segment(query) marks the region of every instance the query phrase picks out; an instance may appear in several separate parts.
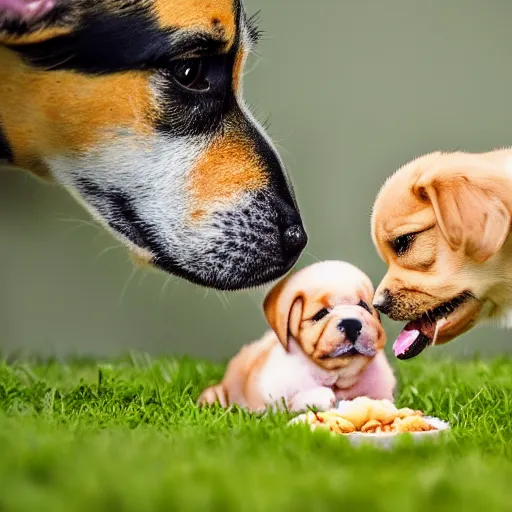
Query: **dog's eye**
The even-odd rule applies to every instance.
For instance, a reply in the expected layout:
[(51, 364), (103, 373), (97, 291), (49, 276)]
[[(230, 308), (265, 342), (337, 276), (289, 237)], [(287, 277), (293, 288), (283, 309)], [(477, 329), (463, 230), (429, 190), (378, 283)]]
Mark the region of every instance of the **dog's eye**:
[(370, 313), (371, 313), (371, 310), (367, 303), (361, 300), (358, 304), (358, 306), (362, 307), (364, 309)]
[(397, 255), (400, 256), (406, 253), (410, 248), (416, 236), (413, 232), (409, 234), (403, 235), (398, 237), (391, 242), (392, 248)]
[(210, 86), (206, 76), (208, 65), (207, 59), (203, 58), (192, 58), (188, 59), (177, 60), (173, 62), (170, 70), (173, 78), (179, 85), (186, 89), (203, 92), (208, 90)]
[(315, 322), (317, 322), (324, 318), (325, 316), (329, 314), (329, 310), (327, 308), (323, 308), (314, 315), (312, 319)]

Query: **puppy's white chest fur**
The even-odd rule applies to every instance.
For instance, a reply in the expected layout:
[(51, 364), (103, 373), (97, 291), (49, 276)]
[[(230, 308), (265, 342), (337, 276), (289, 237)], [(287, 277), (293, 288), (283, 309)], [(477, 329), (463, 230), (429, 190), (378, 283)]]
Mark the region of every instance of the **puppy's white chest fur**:
[[(351, 368), (345, 369), (340, 372), (322, 369), (315, 364), (304, 354), (295, 341), (290, 340), (288, 353), (278, 342), (271, 351), (265, 365), (261, 371), (259, 379), (259, 388), (264, 400), (268, 404), (290, 399), (300, 392), (319, 387), (333, 387), (340, 379), (340, 373), (344, 378), (346, 372), (352, 374)], [(351, 374), (345, 376), (350, 380)], [(359, 373), (360, 367), (354, 373)]]

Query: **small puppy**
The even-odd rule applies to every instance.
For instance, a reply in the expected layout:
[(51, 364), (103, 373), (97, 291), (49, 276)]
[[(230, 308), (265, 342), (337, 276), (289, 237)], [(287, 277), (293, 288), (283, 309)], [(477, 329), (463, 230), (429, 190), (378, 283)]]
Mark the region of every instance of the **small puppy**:
[(387, 339), (377, 313), (371, 305), (374, 291), (370, 279), (356, 267), (341, 261), (330, 261), (314, 264), (284, 279), (271, 290), (264, 301), (264, 309), (267, 320), (273, 331), (264, 335), (262, 339), (243, 348), (230, 362), (222, 382), (205, 390), (198, 400), (201, 405), (212, 404), (218, 401), (224, 408), (231, 404), (237, 404), (252, 411), (262, 411), (268, 406), (277, 407), (284, 406), (293, 412), (313, 407), (323, 410), (332, 407), (337, 399), (351, 399), (362, 395), (375, 399), (393, 399), (395, 379), (383, 350)]
[(426, 155), (407, 164), (390, 177), (382, 188), (375, 201), (372, 218), (372, 236), (378, 252), (388, 266), (388, 271), (377, 289), (374, 301), (375, 307), (394, 320), (409, 321), (394, 345), (395, 354), (402, 360), (416, 356), (429, 345), (446, 343), (472, 328), (477, 323), (489, 318), (501, 318), (505, 324), (512, 325), (512, 243), (510, 239), (512, 208), (512, 150), (498, 150), (484, 154), (450, 153), (435, 153)]

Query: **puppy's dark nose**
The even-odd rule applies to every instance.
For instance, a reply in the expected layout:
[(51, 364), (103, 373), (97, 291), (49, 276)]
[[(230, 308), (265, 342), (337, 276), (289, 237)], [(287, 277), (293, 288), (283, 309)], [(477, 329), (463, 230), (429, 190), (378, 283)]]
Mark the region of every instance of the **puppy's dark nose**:
[(376, 309), (382, 313), (387, 315), (390, 311), (392, 306), (393, 300), (389, 290), (385, 289), (384, 291), (378, 299), (374, 301), (373, 305)]
[(303, 227), (297, 224), (289, 227), (284, 231), (283, 236), (283, 246), (288, 256), (294, 256), (298, 253), (300, 254), (305, 247), (307, 243), (307, 235)]
[(362, 323), (356, 319), (345, 319), (340, 322), (338, 326), (339, 330), (345, 333), (346, 337), (350, 342), (355, 343), (360, 335), (362, 327)]

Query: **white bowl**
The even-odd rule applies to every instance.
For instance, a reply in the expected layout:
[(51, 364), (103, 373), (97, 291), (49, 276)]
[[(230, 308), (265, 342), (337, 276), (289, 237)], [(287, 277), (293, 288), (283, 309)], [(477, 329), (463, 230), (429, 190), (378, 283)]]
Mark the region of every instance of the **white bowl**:
[[(405, 436), (410, 436), (414, 441), (431, 440), (439, 439), (441, 435), (450, 429), (450, 424), (438, 418), (432, 417), (425, 417), (424, 419), (437, 430), (405, 433), (400, 432), (378, 433), (370, 433), (356, 432), (348, 434), (340, 434), (332, 433), (333, 436), (340, 436), (348, 438), (351, 443), (356, 446), (366, 443), (387, 448), (391, 446), (397, 439), (401, 439)], [(291, 425), (302, 423), (306, 424), (305, 421), (305, 413), (292, 419), (288, 424)], [(312, 431), (316, 430), (316, 425), (310, 425)]]

